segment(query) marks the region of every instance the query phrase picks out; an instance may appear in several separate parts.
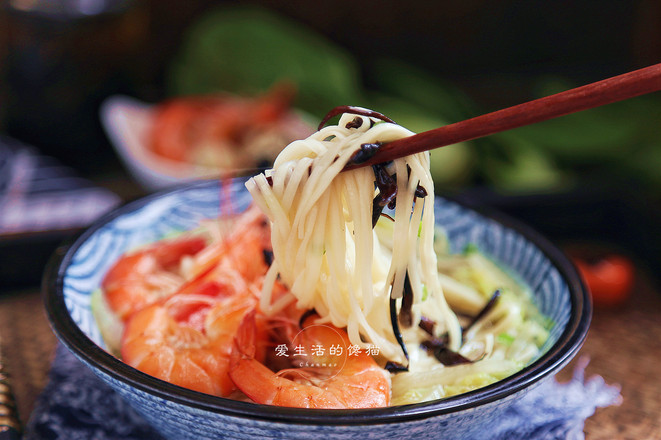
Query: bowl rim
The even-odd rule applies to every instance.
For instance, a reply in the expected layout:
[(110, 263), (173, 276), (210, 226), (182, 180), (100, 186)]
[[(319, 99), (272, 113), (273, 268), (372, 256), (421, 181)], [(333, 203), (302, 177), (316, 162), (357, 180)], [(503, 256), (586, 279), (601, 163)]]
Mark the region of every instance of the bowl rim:
[(564, 366), (576, 355), (586, 338), (592, 315), (592, 305), (589, 293), (574, 266), (563, 252), (531, 227), (487, 206), (476, 206), (465, 200), (442, 197), (489, 220), (494, 221), (522, 236), (540, 250), (558, 271), (567, 285), (570, 295), (571, 312), (566, 327), (558, 339), (543, 356), (516, 373), (492, 384), (473, 391), (434, 401), (372, 409), (304, 409), (255, 404), (210, 395), (187, 389), (156, 378), (131, 367), (102, 349), (83, 333), (70, 316), (65, 304), (63, 292), (64, 277), (74, 255), (85, 241), (101, 227), (118, 217), (141, 208), (159, 198), (211, 184), (218, 185), (218, 180), (184, 184), (154, 193), (124, 204), (101, 217), (86, 229), (58, 247), (47, 264), (42, 283), (42, 292), (46, 313), (52, 329), (60, 341), (79, 359), (108, 376), (129, 386), (167, 401), (222, 415), (289, 424), (356, 425), (398, 423), (445, 415), (485, 405), (505, 398), (536, 384)]

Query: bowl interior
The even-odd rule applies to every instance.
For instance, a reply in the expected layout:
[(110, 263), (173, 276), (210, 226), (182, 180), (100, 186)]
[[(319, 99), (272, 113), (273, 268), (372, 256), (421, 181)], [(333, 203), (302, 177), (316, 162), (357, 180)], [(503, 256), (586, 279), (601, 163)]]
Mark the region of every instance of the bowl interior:
[[(88, 363), (111, 372), (123, 380), (140, 381), (141, 375), (126, 379), (118, 370), (120, 361), (100, 350), (104, 344), (90, 308), (91, 293), (99, 288), (102, 277), (116, 258), (134, 247), (160, 238), (175, 231), (182, 231), (193, 228), (203, 219), (215, 218), (223, 212), (244, 210), (252, 200), (240, 179), (223, 186), (218, 181), (205, 181), (163, 193), (158, 193), (124, 206), (100, 220), (79, 237), (53, 269), (54, 288), (47, 289), (46, 304), (52, 324), (60, 339), (79, 357)], [(591, 313), (589, 298), (575, 271), (563, 254), (536, 233), (506, 218), (495, 219), (450, 200), (438, 199), (436, 206), (436, 222), (446, 230), (452, 251), (460, 251), (471, 242), (529, 285), (536, 303), (540, 309), (554, 324), (543, 350), (543, 355), (523, 370), (511, 377), (483, 389), (446, 399), (435, 404), (434, 411), (449, 411), (472, 405), (481, 399), (493, 400), (519, 390), (556, 371), (570, 359), (580, 347), (587, 331)], [(196, 393), (162, 382), (162, 389), (195, 398)], [(228, 400), (205, 395), (204, 402), (228, 402)], [(412, 411), (419, 413), (421, 409), (414, 404)], [(221, 204), (221, 200), (231, 200), (231, 205)]]

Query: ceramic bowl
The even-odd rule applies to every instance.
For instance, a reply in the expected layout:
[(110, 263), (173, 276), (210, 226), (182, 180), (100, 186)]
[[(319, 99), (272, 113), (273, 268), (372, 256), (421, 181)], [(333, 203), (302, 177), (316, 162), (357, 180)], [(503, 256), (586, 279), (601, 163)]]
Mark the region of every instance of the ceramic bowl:
[[(541, 356), (518, 373), (479, 390), (432, 402), (376, 409), (352, 410), (309, 410), (268, 406), (224, 399), (181, 388), (140, 372), (107, 353), (90, 308), (90, 296), (113, 260), (125, 251), (139, 244), (155, 240), (173, 231), (193, 228), (200, 220), (219, 216), (221, 189), (218, 181), (203, 181), (165, 192), (157, 193), (123, 206), (100, 220), (79, 236), (68, 249), (54, 256), (44, 278), (45, 304), (53, 329), (62, 343), (120, 395), (165, 437), (172, 439), (240, 438), (345, 439), (440, 438), (484, 438), (484, 431), (518, 398), (554, 375), (577, 353), (586, 335), (591, 315), (591, 305), (588, 294), (572, 265), (560, 251), (529, 228), (492, 213), (484, 213), (446, 199), (438, 199), (436, 221), (446, 229), (453, 250), (458, 251), (471, 242), (519, 276), (531, 287), (537, 306), (555, 323)], [(241, 181), (234, 181), (230, 184), (234, 211), (249, 206), (250, 198)], [(229, 188), (223, 188), (223, 198)]]

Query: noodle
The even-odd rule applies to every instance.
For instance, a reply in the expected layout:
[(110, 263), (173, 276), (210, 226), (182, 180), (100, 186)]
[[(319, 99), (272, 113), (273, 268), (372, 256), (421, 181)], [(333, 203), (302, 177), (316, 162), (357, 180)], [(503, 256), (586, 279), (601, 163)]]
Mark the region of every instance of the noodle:
[[(375, 124), (371, 118), (344, 113), (337, 126), (325, 127), (306, 139), (293, 142), (282, 151), (269, 172), (253, 177), (246, 185), (255, 200), (272, 222), (272, 240), (275, 266), (283, 282), (289, 286), (300, 307), (316, 309), (322, 320), (341, 328), (346, 326), (352, 344), (364, 347), (375, 344), (383, 357), (392, 362), (407, 364), (406, 354), (396, 339), (390, 319), (390, 298), (401, 301), (407, 276), (413, 293), (413, 325), (417, 325), (421, 318), (422, 302), (425, 295), (425, 308), (432, 310), (437, 322), (437, 333), (449, 332), (449, 349), (458, 350), (461, 344), (461, 328), (457, 318), (446, 302), (438, 276), (436, 256), (434, 249), (434, 190), (429, 168), (429, 153), (425, 152), (395, 160), (387, 169), (396, 180), (398, 190), (395, 199), (396, 208), (391, 238), (373, 231), (371, 205), (379, 190), (374, 188), (374, 171), (368, 167), (342, 172), (345, 165), (363, 144), (391, 141), (409, 136), (411, 132), (393, 123), (383, 122)], [(270, 284), (266, 282), (261, 303), (268, 310)], [(421, 198), (416, 195), (417, 187), (423, 187), (427, 197)]]

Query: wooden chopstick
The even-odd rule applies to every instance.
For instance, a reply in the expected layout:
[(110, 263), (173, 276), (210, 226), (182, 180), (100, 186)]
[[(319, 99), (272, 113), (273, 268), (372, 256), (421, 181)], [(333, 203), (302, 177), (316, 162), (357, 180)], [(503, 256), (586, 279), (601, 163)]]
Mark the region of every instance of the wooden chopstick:
[(368, 154), (361, 154), (361, 162), (351, 160), (343, 170), (348, 170), (374, 164), (386, 162), (412, 154), (482, 137), (504, 131), (627, 99), (661, 90), (661, 63), (583, 86), (452, 124), (387, 143), (382, 144)]

